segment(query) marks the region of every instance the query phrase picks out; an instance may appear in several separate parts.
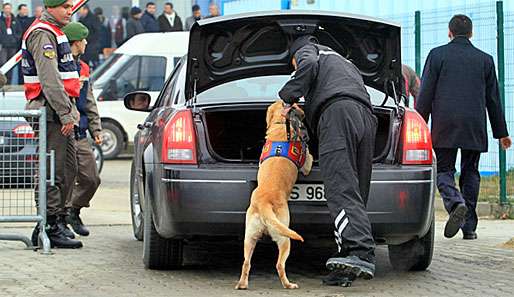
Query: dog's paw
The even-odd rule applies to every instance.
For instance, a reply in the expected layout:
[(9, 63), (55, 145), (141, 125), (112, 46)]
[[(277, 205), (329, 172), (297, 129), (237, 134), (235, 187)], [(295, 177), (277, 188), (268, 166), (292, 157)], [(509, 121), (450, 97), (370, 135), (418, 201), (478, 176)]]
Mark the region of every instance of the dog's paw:
[(290, 283), (286, 285), (285, 284), (284, 288), (289, 289), (297, 289), (299, 288), (298, 284), (294, 283)]
[(244, 290), (248, 289), (248, 284), (246, 284), (248, 283), (244, 284), (240, 282), (235, 286), (236, 291), (237, 290)]
[(308, 176), (310, 173), (312, 168), (313, 162), (313, 156), (309, 153), (308, 153), (303, 167), (300, 170), (300, 171), (304, 176)]

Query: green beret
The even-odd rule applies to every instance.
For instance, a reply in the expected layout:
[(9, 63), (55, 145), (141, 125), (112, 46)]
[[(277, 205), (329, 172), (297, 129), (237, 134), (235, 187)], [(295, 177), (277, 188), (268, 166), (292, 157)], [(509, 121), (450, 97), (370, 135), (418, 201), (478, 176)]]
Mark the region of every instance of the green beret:
[(47, 7), (56, 7), (61, 5), (63, 4), (68, 0), (44, 0), (44, 5)]
[(79, 41), (87, 38), (89, 33), (89, 31), (87, 27), (85, 27), (82, 23), (78, 22), (72, 22), (62, 28), (62, 30), (65, 34), (69, 41)]

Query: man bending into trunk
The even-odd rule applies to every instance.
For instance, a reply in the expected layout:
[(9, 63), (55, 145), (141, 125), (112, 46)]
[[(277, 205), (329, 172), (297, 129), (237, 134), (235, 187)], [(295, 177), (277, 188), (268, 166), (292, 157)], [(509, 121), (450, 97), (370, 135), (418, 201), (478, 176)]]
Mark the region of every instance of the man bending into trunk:
[(290, 56), (296, 72), (280, 91), (279, 95), (284, 102), (291, 104), (298, 102), (301, 97), (305, 97), (305, 111), (307, 123), (317, 134), (319, 141), (319, 157), (328, 207), (334, 222), (334, 231), (338, 252), (326, 262), (326, 266), (332, 272), (322, 280), (326, 285), (342, 285), (349, 279), (360, 277), (367, 279), (373, 278), (375, 270), (375, 245), (366, 208), (370, 184), (377, 120), (372, 113), (372, 106), (361, 75), (356, 66), (330, 48), (319, 44), (313, 36), (301, 36), (292, 43), (290, 50)]

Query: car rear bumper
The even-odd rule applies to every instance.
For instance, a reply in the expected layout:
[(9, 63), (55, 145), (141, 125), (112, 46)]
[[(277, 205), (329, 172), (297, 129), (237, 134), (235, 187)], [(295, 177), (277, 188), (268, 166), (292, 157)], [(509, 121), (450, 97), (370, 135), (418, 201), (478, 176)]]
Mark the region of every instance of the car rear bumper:
[[(160, 175), (147, 180), (154, 181), (150, 186), (156, 200), (152, 202), (154, 218), (158, 232), (164, 237), (223, 236), (244, 236), (245, 213), (248, 206), (251, 193), (257, 184), (256, 179), (257, 168), (239, 167), (206, 167), (202, 168), (183, 166), (171, 166), (158, 164), (152, 174)], [(374, 167), (367, 210), (372, 224), (374, 235), (378, 243), (400, 243), (416, 237), (425, 235), (429, 228), (433, 214), (435, 168), (428, 166), (390, 166), (380, 165)], [(333, 227), (326, 203), (321, 201), (290, 201), (289, 206), (291, 217), (291, 227), (304, 236), (332, 236)], [(321, 179), (319, 170), (315, 169), (307, 178), (300, 178), (298, 183), (318, 183)]]

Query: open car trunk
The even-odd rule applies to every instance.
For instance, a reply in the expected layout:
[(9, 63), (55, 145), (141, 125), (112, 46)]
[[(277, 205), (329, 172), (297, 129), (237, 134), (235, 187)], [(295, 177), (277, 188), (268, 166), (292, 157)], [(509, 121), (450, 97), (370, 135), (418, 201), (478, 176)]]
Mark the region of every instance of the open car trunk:
[[(235, 162), (254, 163), (258, 162), (262, 148), (265, 142), (266, 122), (266, 113), (267, 105), (260, 106), (226, 106), (220, 107), (202, 108), (203, 120), (206, 132), (208, 146), (212, 157), (218, 161), (225, 162)], [(395, 118), (395, 109), (387, 107), (374, 107), (374, 113), (378, 119), (378, 125), (375, 144), (374, 159), (375, 163), (382, 162), (390, 153), (393, 142), (393, 123)], [(312, 132), (310, 132), (309, 148), (316, 161), (318, 158), (318, 143), (316, 138)]]

